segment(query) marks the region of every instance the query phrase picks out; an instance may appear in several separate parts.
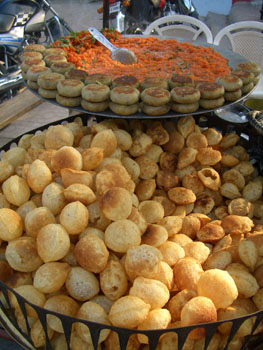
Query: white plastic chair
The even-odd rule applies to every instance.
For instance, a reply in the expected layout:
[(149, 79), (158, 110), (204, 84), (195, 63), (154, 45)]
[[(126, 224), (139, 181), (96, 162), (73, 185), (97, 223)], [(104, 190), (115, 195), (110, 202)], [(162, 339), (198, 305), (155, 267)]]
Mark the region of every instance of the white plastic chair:
[[(256, 21), (242, 21), (227, 26), (219, 31), (215, 37), (213, 44), (215, 45), (219, 45), (228, 40), (228, 44), (230, 43), (232, 50), (252, 62), (259, 64), (263, 71), (263, 23)], [(263, 81), (262, 76), (263, 72), (261, 71), (260, 80), (256, 88), (250, 95), (250, 97), (255, 98), (263, 98)]]
[(209, 28), (206, 24), (199, 20), (193, 17), (184, 15), (169, 15), (171, 16), (166, 16), (158, 19), (151, 23), (142, 34), (148, 35), (155, 34), (169, 36), (174, 36), (178, 37), (185, 38), (195, 41), (201, 37), (205, 39), (204, 41), (208, 43), (213, 43), (213, 37), (211, 32)]

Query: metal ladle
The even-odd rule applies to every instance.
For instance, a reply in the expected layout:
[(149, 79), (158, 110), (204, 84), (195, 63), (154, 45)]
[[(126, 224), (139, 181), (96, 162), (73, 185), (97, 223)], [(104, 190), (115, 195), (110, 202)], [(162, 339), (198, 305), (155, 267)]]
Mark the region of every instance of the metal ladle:
[(112, 44), (109, 40), (105, 39), (107, 38), (95, 28), (93, 27), (89, 27), (88, 30), (93, 36), (94, 38), (111, 51), (111, 53), (110, 57), (114, 60), (116, 60), (123, 64), (127, 65), (132, 64), (137, 62), (137, 58), (133, 52), (125, 48), (118, 48)]

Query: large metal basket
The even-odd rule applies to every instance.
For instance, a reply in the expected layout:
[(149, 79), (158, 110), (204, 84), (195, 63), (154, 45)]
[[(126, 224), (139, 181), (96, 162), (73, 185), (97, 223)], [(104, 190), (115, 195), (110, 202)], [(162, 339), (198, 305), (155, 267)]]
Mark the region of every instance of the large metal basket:
[[(47, 316), (50, 315), (56, 316), (61, 322), (65, 337), (65, 349), (71, 349), (70, 342), (73, 324), (77, 322), (86, 325), (89, 329), (93, 344), (94, 350), (100, 349), (99, 340), (100, 332), (105, 329), (109, 329), (117, 334), (119, 339), (119, 350), (125, 350), (130, 337), (134, 334), (144, 334), (148, 339), (149, 345), (145, 349), (154, 350), (158, 349), (158, 342), (163, 335), (169, 332), (177, 335), (178, 345), (173, 350), (182, 350), (190, 332), (195, 329), (200, 328), (205, 329), (204, 350), (209, 349), (209, 344), (221, 324), (226, 323), (232, 324), (230, 333), (227, 338), (224, 347), (227, 350), (233, 339), (242, 325), (249, 319), (253, 319), (253, 326), (251, 330), (251, 334), (245, 337), (242, 350), (263, 350), (263, 310), (241, 317), (225, 321), (221, 321), (185, 327), (145, 331), (133, 329), (120, 328), (78, 319), (53, 312), (35, 305), (25, 299), (6, 284), (0, 281), (0, 290), (1, 294), (0, 303), (0, 322), (8, 334), (19, 344), (26, 349), (31, 350), (36, 350), (30, 335), (30, 327), (26, 309), (27, 306), (33, 307), (41, 323), (46, 339), (45, 346), (39, 349), (52, 350), (53, 348), (48, 336), (47, 323)], [(224, 133), (234, 132), (240, 135), (241, 139), (249, 153), (253, 163), (258, 169), (261, 174), (263, 170), (262, 152), (263, 150), (263, 137), (257, 133), (255, 129), (248, 124), (232, 124), (218, 118), (214, 115), (210, 115), (196, 116), (196, 123), (203, 127), (214, 127)], [(17, 321), (14, 310), (11, 305), (10, 298), (16, 298), (19, 306), (21, 315), (23, 315), (23, 328)], [(96, 117), (83, 114), (78, 116), (85, 122), (92, 122)], [(11, 144), (16, 144), (22, 135), (3, 147), (2, 150), (6, 151), (10, 148)], [(52, 125), (58, 124), (57, 121), (29, 132), (33, 133), (45, 129)], [(61, 120), (61, 123), (74, 121), (75, 116)]]

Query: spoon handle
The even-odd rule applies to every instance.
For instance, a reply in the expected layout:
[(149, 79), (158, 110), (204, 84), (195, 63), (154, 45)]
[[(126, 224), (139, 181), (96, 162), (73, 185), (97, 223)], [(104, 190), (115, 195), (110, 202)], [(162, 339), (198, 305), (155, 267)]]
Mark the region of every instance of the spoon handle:
[(93, 27), (89, 27), (88, 30), (93, 36), (96, 40), (97, 40), (112, 52), (116, 50), (116, 47), (101, 33), (95, 28)]

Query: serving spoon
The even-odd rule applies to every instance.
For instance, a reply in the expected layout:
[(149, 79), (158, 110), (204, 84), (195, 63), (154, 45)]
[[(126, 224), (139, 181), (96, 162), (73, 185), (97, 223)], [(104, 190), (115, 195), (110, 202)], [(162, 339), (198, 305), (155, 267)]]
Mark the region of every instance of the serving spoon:
[(132, 64), (137, 62), (137, 58), (135, 54), (131, 51), (125, 48), (118, 48), (111, 43), (104, 35), (95, 28), (93, 27), (89, 27), (88, 30), (93, 36), (96, 40), (97, 40), (108, 49), (112, 52), (111, 53), (110, 57), (114, 60), (116, 60), (123, 64), (128, 65)]

